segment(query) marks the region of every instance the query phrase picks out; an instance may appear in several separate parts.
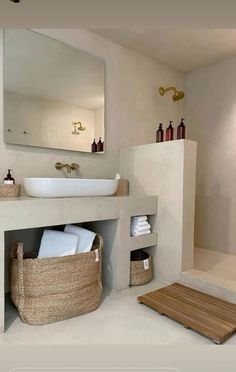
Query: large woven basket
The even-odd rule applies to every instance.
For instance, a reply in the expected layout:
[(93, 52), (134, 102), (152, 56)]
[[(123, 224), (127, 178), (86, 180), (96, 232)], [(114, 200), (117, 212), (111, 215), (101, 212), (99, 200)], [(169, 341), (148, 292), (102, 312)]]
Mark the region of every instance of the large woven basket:
[(146, 252), (142, 250), (136, 250), (138, 251), (133, 251), (131, 252), (130, 273), (130, 285), (137, 286), (146, 284), (151, 281), (153, 276), (152, 259), (150, 255)]
[(18, 308), (21, 319), (25, 322), (32, 325), (42, 325), (70, 318), (93, 311), (100, 305), (102, 288), (101, 277), (103, 238), (97, 234), (91, 252), (83, 253), (61, 257), (38, 259), (32, 257), (38, 257), (33, 253), (28, 255), (24, 255), (23, 248), (23, 243), (17, 242), (14, 247), (11, 253), (10, 285), (11, 291), (11, 298), (16, 307)]

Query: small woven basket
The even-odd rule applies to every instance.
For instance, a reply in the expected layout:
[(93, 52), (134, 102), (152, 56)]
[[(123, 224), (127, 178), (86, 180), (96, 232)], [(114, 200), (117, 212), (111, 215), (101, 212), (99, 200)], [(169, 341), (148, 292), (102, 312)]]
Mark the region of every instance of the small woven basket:
[(103, 240), (100, 235), (96, 235), (92, 251), (68, 256), (38, 259), (36, 253), (24, 255), (23, 248), (23, 243), (17, 242), (12, 250), (11, 255), (10, 281), (11, 297), (12, 301), (18, 309), (22, 321), (32, 325), (41, 325), (63, 320), (93, 311), (99, 306), (102, 292), (101, 272)]
[(17, 197), (19, 197), (21, 194), (21, 185), (15, 184), (9, 185), (5, 184), (6, 185), (2, 184), (1, 186), (0, 184), (0, 198)]
[(146, 284), (151, 281), (153, 277), (152, 258), (148, 253), (142, 250), (138, 250), (136, 251), (132, 251), (131, 253), (130, 274), (130, 285), (133, 286), (143, 285)]

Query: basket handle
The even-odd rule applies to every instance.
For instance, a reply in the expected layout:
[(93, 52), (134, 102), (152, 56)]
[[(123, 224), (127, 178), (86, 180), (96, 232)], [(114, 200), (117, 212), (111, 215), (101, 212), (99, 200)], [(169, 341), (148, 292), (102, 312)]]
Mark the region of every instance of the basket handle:
[(19, 302), (19, 311), (21, 315), (22, 320), (24, 320), (23, 314), (23, 310), (25, 301), (24, 284), (23, 265), (24, 248), (24, 244), (21, 242), (17, 242), (16, 241), (15, 246), (12, 251), (12, 255), (13, 254), (15, 253), (17, 258), (18, 263), (17, 268), (18, 266), (18, 273), (19, 293), (20, 299)]

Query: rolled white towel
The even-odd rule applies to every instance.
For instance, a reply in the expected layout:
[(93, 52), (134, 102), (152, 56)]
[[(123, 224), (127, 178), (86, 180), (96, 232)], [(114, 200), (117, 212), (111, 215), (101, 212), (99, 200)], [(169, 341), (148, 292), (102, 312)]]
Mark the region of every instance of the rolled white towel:
[(151, 229), (151, 225), (147, 223), (146, 224), (142, 226), (132, 225), (131, 226), (131, 231), (135, 231), (134, 230), (138, 232), (143, 231), (150, 229)]
[(139, 232), (132, 232), (132, 236), (139, 236), (148, 234), (152, 233), (151, 232), (150, 228), (149, 230), (147, 230)]
[(38, 258), (57, 257), (72, 255), (76, 253), (76, 249), (78, 241), (78, 236), (73, 234), (68, 234), (60, 231), (48, 230), (44, 230), (43, 236), (42, 237), (39, 251), (38, 256)]
[(77, 235), (79, 239), (78, 240), (76, 251), (76, 253), (80, 253), (87, 252), (91, 251), (92, 246), (96, 235), (97, 234), (89, 230), (73, 225), (66, 225), (64, 231), (67, 233), (73, 234)]
[(147, 221), (147, 216), (134, 216), (136, 217), (132, 217), (132, 221), (137, 222), (142, 222)]

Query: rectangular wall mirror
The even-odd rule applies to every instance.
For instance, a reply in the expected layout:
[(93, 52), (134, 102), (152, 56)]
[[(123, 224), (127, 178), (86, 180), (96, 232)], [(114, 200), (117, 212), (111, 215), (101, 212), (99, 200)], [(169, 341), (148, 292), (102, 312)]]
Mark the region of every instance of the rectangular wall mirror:
[(6, 143), (87, 152), (91, 152), (93, 139), (104, 141), (105, 131), (104, 118), (105, 96), (105, 63), (102, 59), (35, 32), (24, 29), (5, 29), (4, 70), (4, 139)]

